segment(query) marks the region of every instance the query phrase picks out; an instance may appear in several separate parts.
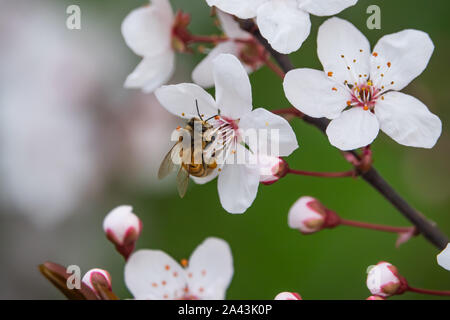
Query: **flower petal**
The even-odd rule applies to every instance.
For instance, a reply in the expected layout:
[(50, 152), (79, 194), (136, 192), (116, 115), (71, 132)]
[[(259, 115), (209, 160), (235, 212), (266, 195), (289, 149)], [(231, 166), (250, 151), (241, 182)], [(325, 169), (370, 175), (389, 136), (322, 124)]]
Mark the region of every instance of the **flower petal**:
[(287, 121), (282, 117), (262, 108), (257, 108), (243, 117), (239, 123), (239, 127), (245, 135), (245, 130), (256, 130), (257, 136), (258, 139), (250, 139), (248, 144), (252, 153), (267, 153), (274, 157), (287, 156), (299, 147), (296, 136), (288, 121)]
[(330, 143), (341, 150), (345, 151), (355, 149), (369, 145), (377, 136), (379, 129), (379, 124), (376, 116), (370, 111), (363, 110), (363, 108), (355, 107), (342, 113), (341, 116), (331, 121), (326, 130)]
[(216, 97), (217, 105), (221, 112), (221, 115), (234, 119), (238, 119), (245, 114), (252, 110), (252, 94), (250, 81), (246, 71), (238, 59), (234, 56), (230, 54), (222, 54), (213, 60), (213, 70), (216, 89)]
[(173, 20), (173, 13), (170, 4), (168, 0), (153, 0), (151, 5), (146, 6), (133, 10), (124, 20), (121, 27), (122, 34), (126, 43), (137, 55), (144, 56), (152, 56), (159, 53), (164, 52), (170, 49), (171, 41), (171, 31)]
[(312, 117), (320, 118), (325, 117), (332, 119), (338, 117), (347, 105), (347, 101), (351, 100), (351, 94), (347, 88), (333, 80), (322, 71), (305, 68), (288, 71), (284, 79), (283, 85), (286, 97), (292, 105), (302, 112)]
[(213, 61), (217, 57), (223, 53), (228, 53), (237, 56), (239, 51), (238, 46), (234, 41), (229, 41), (218, 44), (214, 49), (213, 48), (210, 52), (195, 68), (192, 74), (192, 78), (195, 83), (205, 88), (208, 88), (214, 86)]
[[(234, 164), (226, 164), (219, 175), (218, 180), (218, 191), (221, 204), (226, 211), (230, 213), (243, 213), (250, 207), (256, 197), (259, 184), (259, 171), (257, 165), (243, 164), (239, 164), (235, 162)], [(245, 152), (243, 145), (237, 144), (237, 153)]]
[(240, 26), (238, 22), (234, 20), (233, 16), (224, 12), (220, 10), (217, 10), (217, 16), (224, 33), (230, 38), (237, 39), (249, 39), (253, 36), (249, 33), (240, 28)]
[(164, 252), (157, 250), (139, 250), (131, 255), (125, 266), (125, 282), (127, 287), (133, 295), (135, 299), (150, 299), (154, 300), (167, 299), (173, 300), (182, 298), (184, 294), (184, 289), (187, 283), (184, 271), (178, 263)]
[(215, 6), (221, 10), (228, 13), (236, 16), (242, 19), (247, 19), (256, 17), (256, 9), (263, 3), (270, 0), (244, 0), (246, 1), (240, 0), (205, 0), (209, 6)]
[(442, 131), (442, 125), (441, 120), (437, 116), (430, 112), (426, 106), (419, 100), (412, 96), (398, 92), (393, 91), (382, 95), (383, 99), (378, 99), (375, 109), (375, 113), (379, 120), (381, 129), (384, 132), (397, 142), (403, 145), (416, 147), (431, 148), (435, 145)]
[(318, 55), (326, 74), (331, 74), (333, 78), (341, 84), (347, 82), (352, 84), (369, 77), (370, 45), (367, 39), (354, 25), (347, 21), (339, 18), (333, 17), (324, 22), (319, 29), (317, 41), (318, 49)]
[(296, 0), (278, 0), (274, 1), (270, 1), (260, 6), (257, 12), (257, 23), (261, 33), (268, 41), (272, 47), (272, 48), (281, 53), (286, 54), (297, 51), (308, 36), (310, 32), (311, 23), (309, 18), (309, 14), (302, 10), (298, 9)]
[(312, 14), (318, 16), (329, 16), (337, 14), (343, 10), (347, 8), (356, 4), (358, 0), (299, 0), (299, 8)]
[(450, 242), (446, 247), (441, 253), (437, 255), (437, 261), (439, 265), (445, 269), (450, 271)]
[(198, 118), (198, 114), (195, 101), (197, 100), (200, 114), (203, 118), (207, 118), (216, 115), (218, 112), (215, 102), (211, 95), (202, 88), (194, 84), (186, 83), (164, 86), (156, 90), (155, 94), (161, 105), (174, 115), (187, 119), (190, 119), (194, 117)]
[(231, 281), (234, 272), (233, 265), (233, 257), (229, 245), (224, 240), (210, 237), (206, 239), (203, 243), (198, 246), (189, 259), (189, 265), (187, 269), (189, 293), (201, 299), (210, 300), (224, 300), (226, 291)]
[(371, 60), (371, 76), (374, 81), (374, 84), (380, 88), (384, 86), (386, 90), (401, 90), (424, 71), (430, 59), (434, 49), (434, 45), (427, 33), (416, 30), (403, 30), (403, 31), (382, 37), (375, 46)]
[(175, 56), (172, 51), (168, 51), (164, 54), (162, 54), (152, 57), (145, 57), (135, 69), (127, 78), (124, 85), (127, 88), (141, 88), (145, 92), (150, 93), (162, 85), (168, 82), (174, 72)]

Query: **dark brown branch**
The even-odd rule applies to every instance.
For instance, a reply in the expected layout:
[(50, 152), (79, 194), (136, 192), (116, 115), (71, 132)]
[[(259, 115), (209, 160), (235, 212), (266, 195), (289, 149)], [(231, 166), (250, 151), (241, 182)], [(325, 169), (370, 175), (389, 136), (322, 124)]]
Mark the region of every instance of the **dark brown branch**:
[[(440, 231), (436, 224), (430, 221), (405, 201), (388, 183), (378, 172), (375, 168), (371, 167), (369, 170), (360, 173), (361, 177), (381, 194), (387, 200), (403, 214), (410, 222), (414, 224), (423, 236), (438, 248), (442, 250), (446, 247), (449, 242), (448, 237)], [(277, 52), (270, 45), (265, 38), (263, 38), (255, 24), (252, 20), (239, 20), (241, 28), (251, 33), (271, 54), (275, 60), (286, 73), (295, 68), (294, 67), (288, 56)], [(316, 127), (325, 133), (329, 120), (322, 118), (314, 118), (304, 115), (301, 118), (306, 122)], [(358, 154), (353, 151), (351, 153), (358, 158)]]

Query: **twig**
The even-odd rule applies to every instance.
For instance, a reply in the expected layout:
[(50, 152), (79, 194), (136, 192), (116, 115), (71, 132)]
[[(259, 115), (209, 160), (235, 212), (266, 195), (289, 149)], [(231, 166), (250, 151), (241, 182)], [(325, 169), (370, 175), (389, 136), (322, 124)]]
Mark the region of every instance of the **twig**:
[[(366, 171), (360, 173), (361, 177), (381, 194), (387, 200), (403, 214), (409, 221), (415, 225), (420, 233), (429, 241), (441, 250), (445, 248), (449, 242), (448, 237), (440, 231), (436, 224), (430, 221), (414, 208), (396, 192), (378, 172), (375, 168), (372, 167)], [(287, 55), (281, 54), (274, 50), (267, 41), (260, 33), (253, 20), (238, 20), (242, 29), (252, 34), (267, 50), (282, 69), (286, 73), (295, 68)], [(324, 134), (330, 120), (323, 118), (314, 118), (304, 115), (300, 118), (324, 132)], [(349, 152), (358, 159), (361, 157), (354, 151)]]

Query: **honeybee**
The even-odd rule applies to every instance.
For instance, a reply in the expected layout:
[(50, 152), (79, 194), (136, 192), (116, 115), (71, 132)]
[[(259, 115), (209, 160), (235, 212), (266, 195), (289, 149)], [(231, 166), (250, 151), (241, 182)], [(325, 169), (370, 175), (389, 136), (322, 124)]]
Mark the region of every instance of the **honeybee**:
[[(189, 182), (189, 176), (200, 177), (206, 177), (212, 173), (217, 167), (217, 163), (213, 160), (214, 152), (210, 153), (213, 156), (206, 161), (205, 156), (203, 151), (209, 148), (213, 148), (215, 139), (213, 126), (207, 122), (212, 118), (204, 120), (200, 114), (197, 100), (195, 100), (198, 116), (190, 119), (184, 128), (186, 135), (191, 137), (189, 150), (184, 154), (183, 145), (186, 149), (187, 141), (185, 144), (183, 141), (184, 136), (180, 136), (179, 139), (166, 155), (161, 164), (158, 173), (158, 178), (162, 179), (171, 173), (175, 169), (179, 167), (176, 180), (179, 196), (183, 198), (187, 190)], [(201, 137), (201, 146), (195, 145), (195, 137)], [(174, 159), (176, 159), (178, 164), (174, 163)]]

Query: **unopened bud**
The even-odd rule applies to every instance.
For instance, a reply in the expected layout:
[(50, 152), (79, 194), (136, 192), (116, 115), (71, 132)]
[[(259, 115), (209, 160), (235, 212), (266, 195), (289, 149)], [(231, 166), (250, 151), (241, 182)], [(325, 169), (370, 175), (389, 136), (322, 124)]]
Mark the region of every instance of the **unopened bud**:
[(369, 290), (372, 294), (378, 296), (382, 297), (386, 297), (397, 294), (400, 294), (404, 292), (406, 286), (406, 282), (402, 276), (398, 272), (397, 268), (391, 264), (387, 262), (380, 262), (376, 265), (369, 268), (368, 274), (366, 283)]
[(95, 268), (90, 270), (83, 276), (82, 281), (85, 284), (96, 294), (99, 299), (102, 299), (103, 293), (106, 291), (112, 292), (111, 277), (108, 271), (101, 269)]
[(258, 155), (257, 163), (260, 173), (260, 182), (264, 184), (269, 185), (274, 183), (287, 174), (288, 166), (286, 162), (282, 158), (265, 155)]
[(103, 228), (107, 237), (116, 247), (119, 253), (123, 255), (126, 260), (133, 251), (137, 240), (138, 239), (142, 229), (142, 223), (138, 217), (132, 212), (132, 206), (120, 206), (112, 210), (105, 218), (103, 222)]
[(329, 210), (318, 200), (309, 196), (304, 196), (297, 200), (292, 206), (289, 211), (288, 218), (288, 223), (290, 228), (297, 229), (304, 234), (310, 234), (319, 231), (324, 228), (331, 228), (339, 224), (339, 217), (333, 212)]
[(365, 300), (386, 300), (386, 299), (380, 296), (374, 295), (370, 296)]
[(302, 298), (298, 293), (292, 292), (281, 292), (273, 299), (276, 300), (302, 300)]

